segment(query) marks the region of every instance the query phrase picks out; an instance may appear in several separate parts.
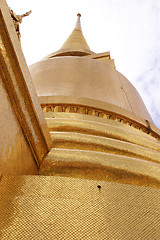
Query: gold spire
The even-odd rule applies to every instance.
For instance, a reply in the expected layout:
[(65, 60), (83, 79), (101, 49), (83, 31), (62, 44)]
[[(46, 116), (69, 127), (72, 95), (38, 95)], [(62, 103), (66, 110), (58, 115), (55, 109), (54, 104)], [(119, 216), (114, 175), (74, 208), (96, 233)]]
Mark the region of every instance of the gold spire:
[(81, 15), (79, 12), (77, 15), (77, 21), (74, 29), (70, 36), (68, 38), (65, 42), (60, 50), (61, 51), (78, 53), (78, 52), (84, 55), (90, 54), (93, 52), (91, 52), (89, 47), (84, 37), (82, 32), (80, 19)]
[(81, 24), (80, 20), (81, 14), (79, 12), (77, 15), (77, 21), (75, 27), (76, 28), (80, 30), (83, 30), (81, 28)]
[(81, 15), (79, 12), (77, 15), (77, 19), (76, 24), (74, 29), (68, 38), (62, 46), (58, 51), (53, 53), (49, 55), (44, 58), (45, 59), (51, 58), (59, 56), (82, 56), (91, 55), (95, 53), (91, 51), (83, 35), (81, 27), (81, 23), (80, 19)]

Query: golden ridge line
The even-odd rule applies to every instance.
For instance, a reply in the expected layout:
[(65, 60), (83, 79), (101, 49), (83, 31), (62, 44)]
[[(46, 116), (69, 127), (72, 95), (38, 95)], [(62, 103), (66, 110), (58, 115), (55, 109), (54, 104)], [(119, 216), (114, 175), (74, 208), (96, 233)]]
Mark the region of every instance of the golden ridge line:
[(102, 118), (105, 118), (113, 120), (126, 124), (142, 131), (147, 134), (148, 134), (157, 139), (160, 140), (160, 136), (154, 132), (153, 132), (151, 128), (141, 125), (140, 123), (129, 120), (123, 116), (123, 117), (117, 114), (113, 113), (103, 110), (91, 107), (77, 105), (59, 104), (41, 104), (42, 110), (44, 112), (58, 112), (75, 113), (84, 114)]

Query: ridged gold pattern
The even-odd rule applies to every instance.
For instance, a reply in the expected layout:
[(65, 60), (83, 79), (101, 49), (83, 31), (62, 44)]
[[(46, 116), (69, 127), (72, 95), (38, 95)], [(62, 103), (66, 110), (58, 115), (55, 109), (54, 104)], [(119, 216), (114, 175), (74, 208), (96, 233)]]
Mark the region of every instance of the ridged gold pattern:
[(53, 148), (50, 152), (45, 160), (41, 165), (39, 173), (42, 175), (50, 175), (67, 176), (75, 178), (91, 179), (117, 182), (143, 186), (147, 186), (155, 188), (160, 188), (160, 169), (158, 164), (153, 164), (150, 162), (144, 161), (141, 159), (129, 157), (126, 157), (109, 153), (104, 153), (96, 151), (89, 151), (77, 149), (78, 150), (69, 149)]
[(140, 130), (160, 140), (160, 136), (154, 132), (152, 130), (149, 126), (148, 127), (145, 127), (137, 122), (134, 122), (133, 120), (125, 118), (125, 116), (121, 116), (114, 113), (105, 111), (102, 109), (98, 109), (90, 107), (75, 105), (71, 105), (57, 104), (59, 105), (53, 104), (42, 104), (41, 106), (44, 113), (47, 112), (59, 112), (76, 113), (90, 115), (102, 118), (106, 118), (120, 122), (121, 122), (128, 125)]
[(145, 147), (141, 147), (141, 146), (137, 147), (137, 144), (133, 144), (119, 140), (109, 138), (100, 136), (96, 136), (87, 134), (76, 133), (70, 132), (51, 132), (51, 135), (53, 140), (53, 144), (54, 148), (76, 149), (87, 150), (103, 152), (116, 154), (120, 155), (133, 157), (138, 158), (139, 158), (157, 163), (160, 163), (160, 149), (158, 152), (154, 150), (149, 149)]
[[(44, 112), (46, 119), (53, 141), (53, 148), (41, 164), (39, 172), (42, 175), (57, 175), (78, 178), (94, 179), (98, 180), (113, 181), (143, 186), (148, 186), (156, 188), (160, 188), (160, 170), (159, 166), (160, 156), (160, 145), (159, 140), (144, 132), (127, 124), (115, 120), (110, 118), (103, 118), (83, 113), (83, 107), (65, 108), (65, 112), (58, 112), (62, 111), (63, 107), (57, 106), (51, 110), (53, 111)], [(76, 113), (77, 109), (82, 109), (82, 114)], [(57, 110), (54, 113), (53, 110)]]
[(50, 131), (71, 132), (100, 136), (119, 140), (127, 142), (136, 144), (140, 146), (146, 147), (153, 150), (160, 151), (159, 142), (158, 140), (149, 135), (137, 130), (137, 129), (125, 125), (111, 120), (109, 120), (105, 122), (98, 122), (88, 119), (75, 119), (55, 117), (56, 118), (46, 118), (47, 123)]
[(31, 240), (70, 239), (82, 240), (83, 239), (92, 240), (109, 240), (113, 239), (124, 240), (132, 239), (136, 240), (143, 239), (147, 240), (151, 239), (160, 240), (160, 190), (123, 184), (81, 179), (76, 179), (64, 177), (42, 176), (33, 176), (7, 177), (3, 176), (1, 180), (0, 185), (0, 240), (15, 240), (24, 239)]

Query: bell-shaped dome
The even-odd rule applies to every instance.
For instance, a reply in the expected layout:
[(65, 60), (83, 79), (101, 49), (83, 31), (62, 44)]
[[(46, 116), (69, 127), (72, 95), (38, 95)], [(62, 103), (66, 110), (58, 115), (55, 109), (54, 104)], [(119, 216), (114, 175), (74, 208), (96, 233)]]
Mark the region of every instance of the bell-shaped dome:
[(37, 92), (38, 96), (61, 96), (78, 98), (89, 99), (111, 104), (118, 106), (139, 116), (144, 119), (151, 121), (151, 118), (138, 92), (128, 80), (111, 66), (104, 62), (103, 62), (85, 57), (58, 57), (42, 61), (32, 65), (30, 68), (33, 79)]
[(119, 182), (149, 186), (157, 186), (159, 183), (159, 161), (160, 157), (159, 148), (160, 131), (155, 126), (139, 94), (132, 84), (120, 73), (115, 68), (114, 61), (108, 52), (98, 54), (91, 52), (87, 43), (83, 36), (80, 24), (80, 13), (78, 16), (76, 26), (72, 33), (59, 51), (48, 56), (41, 61), (30, 66), (30, 69), (33, 80), (53, 141), (53, 148), (40, 167), (40, 174), (52, 175), (57, 174), (67, 176), (75, 177), (117, 181)]
[(30, 69), (37, 92), (38, 96), (51, 96), (58, 97), (62, 96), (67, 98), (71, 97), (83, 99), (83, 101), (93, 100), (109, 104), (113, 104), (113, 108), (117, 106), (130, 112), (146, 120), (152, 121), (150, 116), (139, 94), (132, 84), (120, 73), (114, 68), (114, 62), (110, 57), (110, 52), (98, 54), (96, 54), (90, 51), (89, 47), (82, 33), (80, 21), (80, 15), (79, 13), (76, 25), (73, 31), (62, 47), (59, 51), (48, 56), (41, 61), (30, 66)]

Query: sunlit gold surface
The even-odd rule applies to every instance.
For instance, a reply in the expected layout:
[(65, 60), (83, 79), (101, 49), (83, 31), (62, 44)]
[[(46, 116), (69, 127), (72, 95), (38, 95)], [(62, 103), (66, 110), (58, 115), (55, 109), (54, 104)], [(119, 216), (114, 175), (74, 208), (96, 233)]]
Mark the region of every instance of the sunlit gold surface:
[(114, 126), (114, 121), (110, 120), (109, 119), (110, 123), (107, 121), (106, 123), (93, 121), (93, 119), (84, 119), (86, 120), (80, 119), (79, 119), (57, 118), (46, 118), (50, 131), (72, 132), (82, 133), (85, 134), (94, 135), (111, 138), (123, 141), (132, 143), (155, 150), (159, 151), (160, 149), (159, 145), (159, 141), (149, 135), (142, 132), (129, 126), (129, 128), (123, 127), (126, 126), (122, 123), (115, 122), (117, 123)]
[[(64, 177), (42, 176), (25, 176), (14, 178), (4, 176), (1, 180), (0, 185), (0, 240), (14, 240), (25, 239), (29, 240), (38, 239), (68, 239), (72, 240), (75, 239), (79, 240), (86, 239), (105, 240), (116, 239), (121, 240), (136, 239), (160, 239), (160, 208), (159, 204), (160, 200), (160, 190), (149, 188), (116, 183)], [(101, 186), (101, 190), (96, 186)]]
[(57, 96), (80, 98), (85, 98), (89, 100), (91, 99), (115, 105), (151, 122), (151, 118), (140, 96), (136, 90), (130, 82), (120, 73), (106, 63), (96, 60), (85, 57), (73, 57), (70, 56), (66, 57), (60, 57), (48, 59), (34, 64), (30, 66), (30, 69), (33, 80), (38, 96)]
[(105, 62), (111, 66), (115, 68), (115, 66), (114, 59), (111, 59), (110, 52), (103, 52), (105, 53), (94, 54), (94, 53), (90, 55), (87, 55), (88, 58), (95, 59), (100, 61)]
[(55, 112), (48, 118), (46, 118), (48, 126), (50, 130), (53, 141), (53, 148), (40, 166), (40, 174), (49, 175), (60, 175), (84, 178), (104, 180), (115, 181), (137, 185), (157, 187), (160, 188), (160, 169), (159, 165), (160, 161), (160, 144), (158, 140), (151, 136), (129, 125), (109, 119), (98, 120), (96, 116), (91, 116), (77, 113)]
[(45, 60), (32, 65), (30, 69), (36, 89), (53, 140), (53, 148), (40, 166), (40, 174), (53, 175), (60, 175), (84, 178), (98, 179), (122, 182), (147, 186), (159, 187), (160, 132), (154, 125), (150, 116), (141, 98), (136, 90), (125, 77), (113, 68), (114, 66), (106, 61), (111, 60), (109, 53), (96, 54), (92, 53), (84, 55), (78, 55), (78, 51), (76, 52), (75, 46), (83, 46), (82, 54), (87, 44), (75, 34), (82, 34), (80, 29), (75, 29), (63, 46), (61, 52), (49, 55)]
[(76, 25), (74, 29), (59, 51), (56, 52), (51, 54), (45, 58), (51, 58), (57, 56), (71, 56), (69, 55), (76, 56), (84, 56), (92, 54), (94, 54), (90, 49), (83, 35), (81, 27), (80, 19), (80, 15), (77, 15), (77, 20)]
[(39, 170), (37, 168), (45, 155), (49, 151), (51, 141), (44, 117), (40, 107), (36, 93), (21, 49), (8, 8), (4, 0), (0, 3), (0, 84), (1, 90), (0, 101), (1, 115), (0, 120), (2, 126), (0, 129), (0, 174), (20, 174), (35, 173)]
[(45, 175), (50, 175), (67, 176), (79, 178), (84, 178), (109, 181), (114, 181), (122, 183), (126, 183), (135, 185), (148, 186), (158, 188), (160, 188), (160, 169), (158, 164), (149, 163), (141, 159), (122, 156), (108, 153), (104, 153), (96, 151), (77, 150), (54, 148), (50, 152), (46, 159), (41, 165), (40, 174)]
[(130, 119), (123, 115), (123, 116), (118, 114), (114, 112), (107, 111), (102, 109), (97, 109), (93, 107), (73, 104), (65, 104), (61, 103), (63, 104), (42, 104), (42, 109), (46, 117), (54, 117), (54, 113), (55, 113), (59, 112), (64, 114), (65, 117), (65, 114), (63, 113), (76, 113), (85, 115), (94, 116), (105, 119), (111, 119), (125, 124), (131, 126), (144, 132), (160, 140), (159, 131), (155, 131), (155, 127), (153, 130), (151, 123), (146, 121), (142, 123), (141, 123), (138, 121), (134, 121), (134, 119)]
[(133, 157), (155, 162), (156, 163), (160, 163), (160, 149), (159, 151), (155, 151), (144, 147), (137, 146), (137, 144), (133, 144), (122, 141), (116, 139), (112, 139), (105, 137), (77, 133), (67, 132), (52, 132), (53, 144), (54, 148), (58, 148), (77, 149), (88, 150), (97, 151), (116, 154)]
[[(144, 186), (160, 187), (160, 182), (159, 175), (160, 167), (159, 163), (160, 159), (160, 131), (155, 127), (149, 114), (141, 98), (136, 90), (124, 76), (118, 72), (106, 62), (97, 60), (104, 57), (110, 59), (110, 54), (92, 54), (85, 56), (73, 55), (68, 53), (68, 55), (63, 56), (63, 54), (58, 57), (51, 55), (44, 60), (33, 65), (30, 68), (33, 79), (49, 129), (51, 133), (53, 141), (53, 148), (40, 166), (40, 174), (49, 175), (60, 175), (74, 177), (114, 181)], [(76, 40), (69, 37), (69, 43), (71, 48)], [(75, 51), (73, 46), (73, 52)]]
[[(82, 34), (80, 24), (80, 13), (78, 17), (76, 27), (70, 37), (59, 51), (50, 55), (46, 59), (32, 66), (31, 70), (34, 82), (44, 114), (41, 109), (15, 33), (13, 23), (8, 19), (9, 13), (4, 0), (0, 0), (0, 50), (0, 111), (1, 115), (0, 128), (0, 185), (0, 239), (7, 240), (27, 239), (31, 240), (44, 239), (117, 239), (160, 239), (160, 218), (159, 213), (160, 189), (160, 130), (156, 128), (141, 98), (136, 90), (124, 76), (115, 70), (114, 62), (110, 57), (110, 52), (98, 54), (91, 52)], [(17, 177), (5, 176), (6, 172), (9, 175), (24, 175)]]

